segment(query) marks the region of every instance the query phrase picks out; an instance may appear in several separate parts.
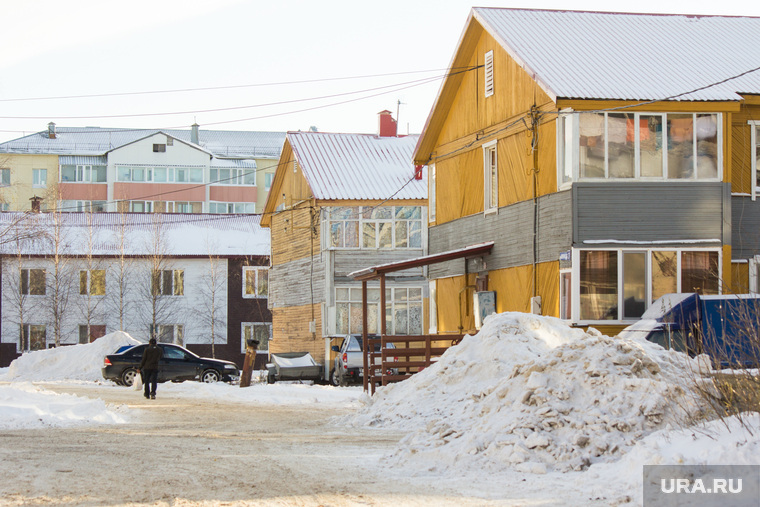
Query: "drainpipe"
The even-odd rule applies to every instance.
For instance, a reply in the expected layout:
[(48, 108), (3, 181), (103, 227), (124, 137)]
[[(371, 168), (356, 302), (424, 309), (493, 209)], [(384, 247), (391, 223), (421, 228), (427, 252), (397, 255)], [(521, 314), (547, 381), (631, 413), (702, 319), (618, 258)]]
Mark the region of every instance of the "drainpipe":
[(538, 137), (539, 115), (538, 109), (535, 104), (531, 106), (530, 115), (531, 127), (530, 131), (531, 137), (531, 149), (533, 157), (533, 167), (531, 171), (533, 175), (533, 259), (532, 263), (533, 279), (533, 295), (534, 299), (538, 295), (537, 286), (538, 281), (537, 272), (538, 242), (538, 209), (537, 200), (538, 192), (537, 188), (538, 182)]

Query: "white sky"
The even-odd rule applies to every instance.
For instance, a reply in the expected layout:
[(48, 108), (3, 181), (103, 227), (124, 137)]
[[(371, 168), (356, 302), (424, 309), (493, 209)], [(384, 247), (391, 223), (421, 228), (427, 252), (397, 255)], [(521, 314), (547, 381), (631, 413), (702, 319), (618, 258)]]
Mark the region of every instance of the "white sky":
[[(0, 41), (0, 142), (45, 129), (50, 120), (61, 126), (87, 126), (145, 128), (184, 128), (196, 121), (207, 129), (276, 131), (305, 130), (314, 125), (323, 132), (377, 132), (377, 112), (388, 108), (395, 115), (400, 105), (400, 133), (421, 132), (441, 82), (438, 78), (449, 64), (472, 5), (482, 6), (760, 16), (760, 2), (729, 0), (723, 1), (641, 0), (637, 2), (586, 0), (568, 1), (396, 0), (373, 2), (350, 0), (278, 0), (270, 3), (251, 0), (133, 0), (129, 2), (104, 2), (100, 0), (36, 0), (32, 2), (3, 1), (3, 26)], [(133, 93), (233, 86), (227, 89), (141, 94)], [(133, 95), (63, 99), (50, 97), (126, 93)], [(387, 76), (356, 79), (333, 79), (370, 75)]]

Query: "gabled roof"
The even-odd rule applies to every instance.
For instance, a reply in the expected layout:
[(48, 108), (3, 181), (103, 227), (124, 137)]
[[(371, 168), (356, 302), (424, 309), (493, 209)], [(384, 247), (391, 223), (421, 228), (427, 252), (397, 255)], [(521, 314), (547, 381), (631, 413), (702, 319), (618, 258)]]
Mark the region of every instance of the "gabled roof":
[(288, 132), (287, 140), (315, 198), (323, 200), (374, 200), (397, 199), (427, 199), (427, 172), (423, 169), (423, 179), (414, 180), (414, 167), (411, 160), (413, 151), (419, 136), (389, 137), (367, 134), (320, 133), (315, 132)]
[(92, 255), (103, 256), (119, 256), (122, 231), (125, 237), (125, 255), (138, 256), (150, 254), (152, 241), (159, 222), (164, 245), (162, 254), (173, 257), (194, 256), (208, 257), (210, 253), (220, 257), (232, 257), (256, 255), (270, 255), (270, 232), (260, 226), (260, 215), (169, 214), (153, 213), (42, 213), (2, 212), (0, 216), (0, 229), (3, 239), (0, 243), (0, 254), (14, 255), (18, 252), (16, 243), (7, 240), (13, 237), (13, 229), (17, 227), (24, 231), (35, 230), (35, 239), (22, 242), (20, 246), (22, 255), (44, 255), (53, 253), (53, 248), (49, 239), (58, 222), (61, 226), (65, 255), (83, 256), (89, 254), (89, 245), (93, 244)]
[[(162, 132), (187, 143), (191, 143), (191, 131), (174, 129), (130, 129), (87, 127), (56, 127), (56, 138), (50, 139), (46, 130), (0, 144), (0, 153), (23, 153), (69, 155), (102, 155), (111, 150), (157, 133)], [(198, 146), (220, 158), (263, 158), (278, 159), (285, 137), (285, 132), (220, 131), (200, 129)]]
[(209, 155), (209, 158), (213, 157), (213, 154), (199, 145), (184, 140), (176, 137), (164, 131), (155, 131), (151, 132), (144, 136), (133, 140), (127, 143), (107, 151), (110, 152), (115, 151), (136, 143), (140, 142), (160, 134), (160, 135), (171, 138), (178, 141), (187, 146), (195, 150), (197, 150)]
[(537, 83), (551, 99), (584, 99), (650, 101), (670, 100), (689, 101), (741, 101), (741, 94), (760, 94), (760, 56), (760, 45), (746, 42), (760, 38), (760, 17), (740, 17), (639, 14), (495, 8), (472, 8), (449, 66), (452, 70), (443, 82), (427, 120), (414, 155), (415, 163), (426, 163), (453, 100), (466, 72), (466, 68), (483, 32), (488, 33)]
[(760, 94), (760, 69), (711, 87), (705, 87), (760, 67), (760, 45), (747, 42), (760, 39), (760, 17), (740, 17), (642, 14), (484, 8), (473, 8), (472, 15), (531, 76), (554, 98), (652, 100), (724, 101), (741, 101), (740, 93)]

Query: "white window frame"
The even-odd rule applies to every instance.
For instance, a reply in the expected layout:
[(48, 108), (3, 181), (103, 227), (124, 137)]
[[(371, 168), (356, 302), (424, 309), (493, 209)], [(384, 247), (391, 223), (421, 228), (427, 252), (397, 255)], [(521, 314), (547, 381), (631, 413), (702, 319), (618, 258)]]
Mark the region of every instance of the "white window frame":
[[(217, 186), (237, 186), (256, 187), (256, 173), (257, 169), (253, 168), (216, 168), (212, 167), (210, 170), (210, 184)], [(230, 177), (220, 180), (219, 171), (230, 171)], [(253, 181), (250, 183), (245, 183), (246, 176), (248, 176), (253, 174)], [(213, 176), (215, 172), (217, 176)]]
[[(264, 299), (268, 298), (268, 289), (269, 283), (268, 279), (269, 273), (269, 268), (266, 266), (243, 266), (242, 281), (242, 297), (245, 299)], [(259, 290), (260, 274), (262, 272), (266, 273), (267, 285), (266, 294), (258, 294)], [(248, 285), (247, 281), (249, 276), (248, 273), (253, 273), (254, 280), (253, 281), (254, 293), (249, 294), (247, 291)]]
[[(106, 166), (98, 165), (66, 164), (62, 164), (59, 168), (59, 177), (61, 182), (66, 183), (107, 183), (107, 170)], [(63, 179), (63, 170), (64, 166), (74, 166), (74, 177), (73, 181)], [(105, 177), (101, 182), (96, 177), (98, 172), (96, 168), (100, 168), (101, 167), (105, 169), (104, 173)]]
[[(634, 151), (635, 155), (634, 170), (634, 176), (629, 178), (617, 178), (609, 177), (609, 152), (607, 146), (609, 139), (607, 132), (607, 112), (604, 113), (605, 143), (605, 176), (597, 178), (580, 177), (580, 141), (579, 115), (584, 111), (563, 110), (558, 117), (557, 132), (557, 183), (559, 189), (568, 188), (573, 182), (582, 181), (613, 181), (617, 182), (634, 181), (677, 182), (699, 182), (722, 181), (723, 175), (723, 114), (711, 112), (673, 112), (651, 111), (631, 112), (634, 116), (634, 125), (636, 125)], [(668, 115), (689, 114), (693, 115), (695, 125), (698, 115), (715, 115), (717, 128), (716, 137), (718, 146), (716, 159), (717, 169), (717, 175), (713, 178), (698, 178), (696, 153), (697, 143), (693, 143), (694, 155), (694, 169), (692, 178), (668, 178), (668, 170), (667, 129), (663, 129), (663, 174), (656, 177), (641, 177), (641, 158), (640, 131), (638, 127), (642, 116), (661, 116), (663, 120), (663, 125), (667, 125)], [(572, 175), (570, 181), (564, 181), (565, 168), (568, 163), (572, 165)], [(566, 118), (564, 122), (559, 123), (562, 118)]]
[[(185, 336), (184, 334), (185, 328), (184, 324), (166, 324), (160, 323), (155, 325), (158, 329), (155, 337), (158, 343), (167, 343), (184, 346), (185, 342)], [(172, 336), (172, 341), (168, 342), (160, 339), (163, 334), (162, 331), (167, 331), (167, 328), (171, 328)], [(153, 338), (153, 326), (152, 323), (149, 327), (149, 336)]]
[[(322, 248), (326, 250), (360, 250), (384, 252), (396, 250), (424, 250), (426, 246), (426, 224), (423, 217), (427, 212), (423, 206), (381, 206), (385, 208), (391, 208), (391, 218), (387, 219), (371, 218), (366, 218), (367, 213), (372, 211), (375, 207), (363, 207), (339, 206), (333, 208), (350, 208), (353, 212), (350, 219), (340, 218), (332, 219), (332, 208), (325, 208), (322, 217)], [(364, 224), (391, 223), (391, 247), (380, 247), (378, 230), (379, 226), (376, 230), (375, 246), (364, 246), (363, 235)], [(357, 246), (331, 246), (332, 237), (331, 228), (332, 223), (342, 223), (341, 234), (345, 240), (345, 222), (357, 222)], [(396, 225), (401, 222), (407, 222), (407, 246), (397, 246), (399, 241), (396, 236)], [(397, 208), (419, 208), (419, 218), (397, 218)], [(413, 223), (419, 224), (420, 246), (409, 246), (410, 232)]]
[(490, 50), (484, 54), (484, 96), (487, 97), (494, 95), (494, 59), (493, 50)]
[[(24, 349), (21, 337), (22, 331), (21, 326), (23, 325), (19, 325), (19, 336), (17, 342), (17, 351), (21, 353), (28, 352), (35, 350), (42, 350), (47, 348), (47, 329), (45, 324), (39, 324), (27, 323), (22, 326), (27, 329), (26, 335), (26, 339), (28, 347)], [(42, 332), (45, 334), (44, 341), (44, 347), (41, 349), (31, 349), (31, 342), (30, 338), (32, 327), (38, 328), (42, 328)]]
[[(94, 269), (90, 270), (79, 270), (80, 281), (79, 294), (83, 296), (102, 297), (106, 296), (107, 284), (107, 273), (105, 269)], [(92, 290), (93, 286), (92, 281), (92, 272), (94, 271), (103, 272), (103, 294), (93, 294)], [(84, 281), (84, 292), (82, 284)]]
[(214, 214), (251, 214), (255, 213), (255, 203), (245, 202), (231, 202), (209, 201), (209, 213)]
[(270, 173), (265, 173), (264, 178), (265, 176), (265, 191), (269, 191), (273, 182), (275, 176), (275, 172), (268, 172)]
[(240, 336), (241, 348), (241, 353), (246, 353), (247, 349), (246, 336), (245, 330), (248, 327), (252, 328), (251, 336), (255, 337), (253, 330), (256, 326), (266, 326), (268, 329), (268, 341), (265, 348), (257, 348), (257, 354), (269, 354), (269, 342), (271, 342), (273, 338), (273, 327), (271, 322), (241, 322), (241, 332)]
[[(489, 214), (498, 212), (498, 163), (497, 140), (489, 142), (482, 145), (483, 158), (484, 192), (484, 213)], [(493, 154), (493, 163), (491, 163), (492, 159), (491, 154)], [(495, 195), (492, 195), (494, 191), (495, 189)], [(494, 197), (495, 202), (492, 201)]]
[[(566, 321), (571, 321), (573, 311), (572, 307), (574, 302), (572, 285), (573, 277), (573, 273), (572, 269), (569, 268), (565, 269), (559, 269), (559, 318)], [(564, 313), (564, 309), (567, 305), (565, 297), (565, 287), (569, 291), (570, 303), (569, 314), (565, 315)], [(569, 285), (567, 285), (564, 278), (569, 275)]]
[[(652, 305), (652, 252), (675, 252), (678, 264), (676, 277), (677, 285), (676, 293), (682, 290), (681, 284), (682, 272), (681, 265), (683, 252), (714, 252), (718, 254), (718, 274), (722, 273), (723, 267), (723, 253), (721, 247), (707, 247), (703, 248), (685, 247), (666, 247), (632, 248), (627, 247), (611, 248), (598, 247), (600, 248), (587, 247), (589, 248), (572, 248), (572, 271), (571, 278), (572, 290), (571, 294), (572, 302), (572, 322), (580, 326), (591, 325), (629, 325), (638, 319), (621, 319), (623, 304), (623, 266), (622, 253), (627, 252), (646, 252), (647, 256), (646, 263), (647, 282), (646, 295), (646, 310)], [(580, 251), (612, 251), (617, 252), (618, 259), (617, 266), (617, 274), (618, 290), (617, 297), (618, 319), (612, 320), (580, 320), (580, 255)], [(718, 293), (723, 294), (723, 284), (722, 277), (718, 276)]]
[[(425, 285), (393, 285), (385, 287), (386, 293), (386, 311), (381, 308), (379, 294), (375, 296), (378, 300), (368, 302), (377, 306), (377, 330), (369, 329), (369, 333), (381, 333), (382, 319), (390, 316), (390, 324), (386, 323), (386, 331), (388, 335), (397, 335), (395, 316), (396, 304), (401, 305), (402, 301), (395, 298), (397, 290), (406, 291), (407, 296), (403, 303), (407, 305), (407, 312), (409, 312), (410, 303), (419, 308), (420, 318), (420, 329), (409, 332), (405, 329), (403, 335), (410, 335), (423, 334), (425, 327), (424, 317)], [(336, 285), (334, 291), (335, 313), (335, 334), (348, 334), (352, 331), (350, 327), (351, 321), (351, 305), (361, 304), (361, 285)], [(337, 308), (339, 304), (347, 304), (349, 309), (348, 329), (339, 329), (338, 314)], [(410, 301), (408, 295), (410, 290), (419, 291), (420, 296), (419, 300)], [(338, 290), (348, 290), (349, 300), (341, 299), (338, 296)], [(373, 285), (368, 290), (380, 291), (379, 286)], [(407, 326), (410, 321), (407, 315)], [(389, 298), (386, 292), (390, 292)]]
[(428, 183), (429, 187), (428, 192), (428, 222), (432, 223), (436, 221), (436, 164), (430, 164), (428, 174)]
[[(19, 295), (27, 297), (44, 297), (47, 292), (47, 270), (44, 268), (25, 267), (19, 269)], [(42, 284), (43, 292), (40, 294), (32, 294), (30, 290), (31, 288), (31, 271), (41, 271), (43, 278), (43, 286)], [(26, 274), (27, 286), (27, 292), (25, 293), (21, 290), (23, 289), (22, 282), (23, 276), (24, 278), (23, 272), (27, 272)]]
[(33, 169), (33, 181), (32, 188), (47, 188), (47, 169)]
[[(161, 269), (156, 271), (161, 274), (158, 277), (158, 294), (154, 294), (159, 297), (185, 297), (185, 292), (184, 290), (186, 285), (185, 280), (185, 269)], [(165, 279), (165, 273), (171, 272), (171, 286), (167, 294), (164, 281)], [(182, 289), (181, 293), (177, 293), (178, 284), (175, 282), (178, 276), (182, 279), (181, 289)], [(151, 292), (153, 289), (153, 279), (151, 279)], [(155, 271), (151, 271), (151, 276), (152, 278)]]

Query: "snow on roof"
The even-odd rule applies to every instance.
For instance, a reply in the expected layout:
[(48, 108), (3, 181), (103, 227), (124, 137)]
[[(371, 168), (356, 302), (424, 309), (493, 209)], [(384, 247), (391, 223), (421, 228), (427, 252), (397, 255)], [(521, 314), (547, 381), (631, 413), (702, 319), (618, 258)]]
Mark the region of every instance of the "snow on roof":
[[(260, 226), (260, 215), (193, 214), (129, 213), (43, 213), (39, 214), (7, 212), (0, 214), (0, 254), (13, 255), (19, 252), (25, 255), (43, 255), (53, 253), (51, 239), (57, 223), (61, 224), (63, 243), (62, 253), (69, 255), (119, 256), (122, 234), (124, 238), (125, 255), (135, 256), (151, 254), (156, 249), (150, 245), (156, 236), (163, 238), (160, 253), (169, 256), (206, 256), (213, 254), (221, 257), (259, 255), (267, 256), (270, 252), (270, 241), (269, 230)], [(16, 243), (8, 240), (16, 227), (22, 230), (32, 229), (37, 232), (35, 239), (24, 241), (17, 247)], [(13, 225), (22, 215), (28, 218)]]
[(400, 137), (384, 137), (368, 134), (323, 133), (312, 132), (289, 132), (287, 136), (297, 160), (315, 197), (319, 199), (427, 199), (427, 173), (424, 167), (422, 180), (415, 180), (412, 154), (419, 136), (415, 135)]
[[(162, 132), (185, 142), (191, 143), (191, 131), (174, 129), (130, 129), (87, 127), (56, 127), (56, 137), (51, 140), (47, 130), (42, 131), (0, 144), (0, 152), (13, 153), (26, 153), (72, 155), (102, 155), (109, 151), (157, 133)], [(221, 131), (206, 130), (200, 129), (198, 146), (217, 157), (226, 158), (278, 158), (285, 138), (285, 132)]]
[[(473, 8), (472, 15), (539, 84), (553, 98), (652, 100), (669, 98), (710, 85), (758, 68), (760, 60), (760, 46), (746, 42), (760, 38), (760, 18), (750, 17), (639, 14), (490, 8)], [(760, 71), (755, 71), (721, 84), (680, 96), (676, 100), (734, 101), (742, 99), (737, 93), (760, 94)]]

